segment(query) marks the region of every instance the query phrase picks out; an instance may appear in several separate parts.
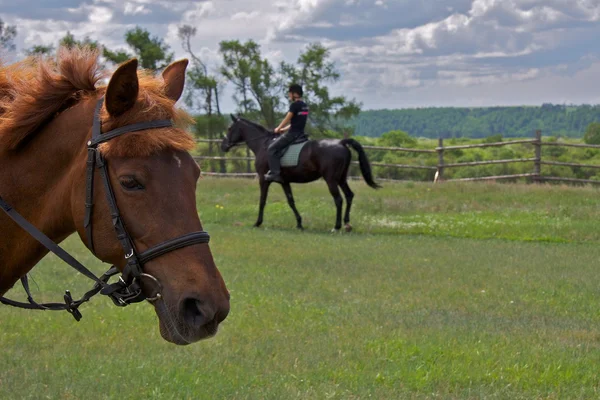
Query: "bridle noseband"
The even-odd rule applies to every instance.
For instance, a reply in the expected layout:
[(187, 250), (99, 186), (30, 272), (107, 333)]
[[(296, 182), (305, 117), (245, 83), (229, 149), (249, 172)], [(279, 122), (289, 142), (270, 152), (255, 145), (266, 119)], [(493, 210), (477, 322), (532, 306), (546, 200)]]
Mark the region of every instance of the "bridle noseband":
[[(102, 181), (114, 229), (125, 255), (126, 263), (122, 275), (116, 283), (108, 284), (110, 277), (119, 274), (118, 270), (114, 265), (99, 278), (27, 221), (0, 197), (0, 208), (20, 226), (49, 250), (78, 271), (97, 283), (80, 300), (74, 301), (68, 289), (64, 297), (65, 303), (36, 303), (31, 296), (27, 276), (22, 277), (21, 281), (28, 296), (28, 303), (22, 303), (0, 297), (0, 303), (22, 308), (45, 310), (68, 310), (78, 322), (82, 317), (78, 307), (98, 293), (109, 296), (116, 306), (124, 306), (145, 300), (152, 302), (162, 298), (160, 282), (153, 276), (143, 271), (144, 264), (169, 252), (196, 244), (209, 243), (210, 237), (206, 231), (192, 232), (164, 242), (139, 253), (127, 230), (119, 210), (109, 176), (107, 161), (97, 147), (101, 144), (127, 133), (143, 130), (172, 127), (172, 120), (156, 120), (137, 123), (118, 128), (102, 134), (100, 114), (104, 100), (102, 96), (98, 101), (95, 109), (91, 139), (87, 143), (88, 154), (87, 163), (85, 212), (84, 224), (88, 246), (95, 254), (92, 225), (94, 204), (94, 183), (95, 171), (98, 170)], [(146, 298), (141, 287), (142, 278), (153, 286), (152, 296)]]

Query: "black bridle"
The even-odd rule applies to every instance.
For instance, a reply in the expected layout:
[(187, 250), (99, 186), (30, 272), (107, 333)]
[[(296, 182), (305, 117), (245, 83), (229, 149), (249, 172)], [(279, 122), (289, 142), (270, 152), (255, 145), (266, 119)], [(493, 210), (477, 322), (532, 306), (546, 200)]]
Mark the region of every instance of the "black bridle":
[[(119, 270), (113, 266), (99, 278), (25, 219), (0, 197), (0, 208), (15, 222), (45, 247), (79, 272), (96, 282), (93, 288), (82, 296), (80, 300), (74, 301), (68, 289), (64, 296), (64, 303), (37, 303), (32, 299), (26, 274), (20, 279), (27, 294), (28, 303), (14, 301), (0, 296), (0, 303), (20, 308), (42, 310), (66, 310), (74, 316), (78, 322), (82, 316), (77, 308), (98, 293), (109, 296), (116, 306), (122, 306), (147, 300), (153, 302), (162, 298), (160, 282), (153, 276), (142, 271), (144, 264), (160, 256), (172, 251), (196, 244), (209, 243), (210, 237), (206, 231), (193, 232), (164, 242), (139, 253), (136, 249), (133, 241), (128, 233), (119, 211), (108, 173), (107, 161), (98, 149), (99, 145), (127, 133), (143, 130), (170, 127), (174, 126), (171, 120), (157, 120), (138, 123), (117, 128), (102, 134), (100, 114), (104, 99), (103, 97), (98, 100), (94, 115), (91, 139), (87, 143), (88, 154), (87, 163), (85, 215), (84, 224), (88, 245), (91, 251), (95, 253), (93, 238), (92, 219), (94, 206), (93, 193), (95, 172), (97, 169), (103, 182), (106, 198), (117, 237), (124, 251), (126, 262), (123, 272), (116, 283), (108, 284), (110, 277), (118, 274)], [(143, 278), (153, 286), (152, 296), (147, 297), (142, 291), (141, 282)]]
[[(223, 134), (223, 140), (229, 149), (263, 139), (264, 139), (264, 142), (271, 139), (275, 138), (277, 135), (273, 132), (267, 131), (267, 134), (261, 135), (252, 139), (244, 140), (234, 143), (232, 143), (227, 135)], [(241, 118), (237, 118), (236, 122), (243, 123), (257, 129), (253, 124)]]

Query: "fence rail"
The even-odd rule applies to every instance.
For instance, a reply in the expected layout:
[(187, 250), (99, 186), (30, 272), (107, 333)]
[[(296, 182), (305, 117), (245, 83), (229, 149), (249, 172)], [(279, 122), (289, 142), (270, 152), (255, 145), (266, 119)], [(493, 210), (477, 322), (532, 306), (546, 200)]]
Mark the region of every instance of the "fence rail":
[(468, 145), (446, 146), (441, 146), (436, 149), (436, 151), (443, 151), (463, 149), (483, 148), (492, 147), (499, 147), (509, 145), (518, 144), (522, 144), (535, 143), (538, 139), (525, 139), (521, 140), (515, 140), (502, 142), (498, 142), (477, 144)]
[(473, 181), (492, 180), (513, 179), (517, 178), (530, 177), (534, 177), (537, 175), (533, 173), (525, 173), (523, 174), (515, 174), (509, 175), (491, 176), (482, 177), (462, 178), (454, 179), (451, 181)]
[(548, 146), (570, 147), (586, 148), (599, 149), (600, 149), (600, 145), (586, 144), (565, 143), (553, 142), (544, 142), (543, 145)]
[[(542, 146), (568, 147), (600, 149), (600, 145), (551, 142), (542, 140), (542, 132), (537, 130), (533, 139), (523, 139), (498, 142), (464, 145), (445, 146), (443, 138), (438, 139), (438, 146), (433, 149), (394, 147), (363, 145), (364, 149), (372, 151), (392, 151), (397, 152), (438, 154), (438, 160), (437, 165), (421, 165), (399, 164), (379, 162), (371, 162), (371, 166), (394, 168), (435, 171), (434, 182), (449, 181), (486, 181), (528, 178), (534, 182), (555, 181), (559, 182), (599, 184), (600, 180), (556, 177), (552, 176), (543, 176), (542, 171), (542, 166), (557, 166), (579, 168), (600, 169), (600, 165), (542, 160)], [(523, 158), (493, 160), (451, 163), (445, 162), (445, 153), (457, 150), (465, 150), (483, 148), (508, 146), (511, 145), (532, 145), (534, 152), (533, 157)], [(444, 179), (444, 170), (448, 168), (461, 168), (488, 165), (511, 164), (514, 163), (533, 163), (533, 172), (527, 173), (448, 179)], [(209, 160), (220, 161), (223, 170), (225, 161), (246, 161), (248, 170), (244, 173), (220, 172), (206, 172), (202, 174), (209, 176), (238, 177), (257, 177), (250, 169), (250, 162), (255, 158), (250, 156), (243, 157), (239, 156), (194, 156), (196, 160)], [(197, 139), (198, 143), (220, 143), (222, 139)], [(376, 178), (383, 181), (396, 181), (393, 179)], [(352, 165), (357, 165), (359, 161), (353, 161)], [(351, 176), (351, 180), (360, 178)]]
[(394, 151), (404, 152), (421, 153), (435, 153), (438, 151), (431, 149), (423, 149), (413, 148), (391, 147), (373, 146), (367, 145), (366, 145), (361, 146), (365, 149), (371, 150)]
[(529, 162), (536, 161), (536, 158), (527, 158), (523, 159), (512, 159), (498, 160), (480, 161), (472, 162), (454, 163), (444, 164), (443, 167), (446, 168), (464, 167), (469, 166), (490, 165), (495, 164), (506, 164), (510, 163)]
[(576, 167), (591, 168), (600, 169), (600, 165), (586, 164), (573, 163), (565, 162), (544, 161), (539, 162), (543, 165), (563, 166), (572, 167)]

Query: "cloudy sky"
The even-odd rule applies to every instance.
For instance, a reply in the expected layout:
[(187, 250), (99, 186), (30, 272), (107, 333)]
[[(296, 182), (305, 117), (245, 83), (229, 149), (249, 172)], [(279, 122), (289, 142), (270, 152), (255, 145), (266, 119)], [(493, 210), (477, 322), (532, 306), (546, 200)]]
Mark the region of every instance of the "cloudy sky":
[[(216, 68), (219, 60), (216, 50), (219, 41), (230, 39), (254, 39), (260, 43), (265, 54), (275, 62), (296, 60), (299, 51), (310, 42), (320, 41), (332, 49), (332, 55), (342, 73), (342, 78), (333, 90), (361, 101), (365, 108), (397, 108), (431, 106), (475, 106), (556, 103), (600, 103), (600, 0), (249, 0), (229, 0), (197, 1), (175, 0), (0, 0), (0, 18), (18, 27), (17, 54), (3, 56), (12, 59), (22, 56), (22, 50), (35, 44), (54, 44), (69, 30), (80, 38), (87, 35), (112, 48), (122, 47), (124, 31), (138, 24), (166, 40), (179, 58), (184, 56), (177, 34), (177, 25), (192, 24), (199, 31), (192, 47)], [(233, 108), (233, 102), (227, 98), (225, 108)]]

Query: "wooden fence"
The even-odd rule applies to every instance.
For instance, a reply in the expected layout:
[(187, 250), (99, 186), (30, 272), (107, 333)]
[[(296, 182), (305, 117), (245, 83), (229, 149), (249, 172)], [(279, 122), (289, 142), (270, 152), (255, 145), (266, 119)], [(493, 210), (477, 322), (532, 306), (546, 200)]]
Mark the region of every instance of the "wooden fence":
[[(573, 183), (600, 183), (596, 180), (546, 176), (542, 175), (542, 165), (600, 169), (599, 165), (552, 161), (546, 161), (542, 159), (542, 146), (572, 147), (600, 149), (600, 145), (577, 144), (542, 141), (542, 133), (539, 129), (535, 134), (535, 138), (531, 139), (511, 140), (500, 142), (465, 145), (444, 146), (444, 139), (440, 138), (436, 149), (425, 149), (373, 146), (363, 145), (364, 149), (374, 151), (387, 151), (411, 153), (428, 153), (433, 154), (437, 153), (438, 161), (436, 166), (413, 165), (371, 162), (371, 166), (389, 167), (393, 168), (427, 170), (435, 171), (433, 182), (448, 181), (489, 181), (524, 178), (530, 178), (533, 182), (558, 181)], [(532, 157), (455, 163), (448, 163), (444, 161), (444, 156), (447, 151), (509, 146), (510, 145), (532, 145), (534, 151)], [(444, 173), (446, 169), (510, 163), (533, 163), (531, 173), (526, 173), (454, 179), (444, 179)], [(206, 160), (221, 160), (221, 169), (224, 169), (224, 161), (247, 161), (247, 171), (243, 173), (209, 172), (203, 172), (204, 175), (215, 176), (247, 177), (251, 178), (256, 177), (251, 165), (255, 157), (225, 156), (196, 156), (195, 159), (199, 161)], [(198, 139), (199, 143), (221, 143), (220, 139)], [(380, 180), (395, 181), (392, 179), (386, 179), (376, 178)], [(353, 164), (358, 164), (358, 161), (353, 161)], [(360, 177), (350, 177), (358, 179)]]

